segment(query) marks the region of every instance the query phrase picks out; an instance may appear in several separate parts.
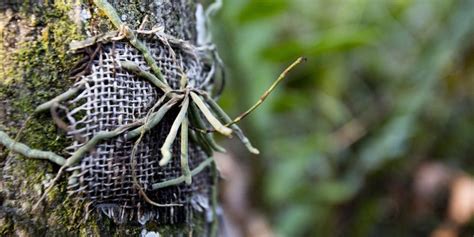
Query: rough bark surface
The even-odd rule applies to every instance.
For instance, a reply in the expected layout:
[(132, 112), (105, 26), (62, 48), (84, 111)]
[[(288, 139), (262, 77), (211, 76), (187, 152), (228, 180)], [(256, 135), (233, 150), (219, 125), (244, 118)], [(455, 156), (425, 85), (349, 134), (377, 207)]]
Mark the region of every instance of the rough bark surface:
[[(67, 89), (73, 82), (67, 75), (79, 57), (66, 53), (69, 42), (87, 37), (113, 28), (106, 18), (88, 1), (48, 1), (38, 0), (26, 1), (9, 0), (0, 2), (0, 69), (0, 128), (14, 137), (37, 105), (54, 97)], [(58, 167), (48, 162), (26, 159), (10, 153), (0, 145), (0, 169), (4, 172), (0, 176), (0, 236), (110, 236), (139, 235), (143, 230), (159, 232), (163, 236), (187, 236), (192, 232), (192, 236), (203, 236), (207, 231), (207, 225), (202, 217), (196, 217), (191, 225), (181, 226), (158, 226), (151, 221), (146, 227), (138, 225), (117, 225), (99, 213), (92, 211), (83, 203), (76, 202), (67, 196), (65, 179), (49, 193), (46, 204), (33, 212), (32, 205), (39, 199), (47, 184), (57, 172)], [(196, 37), (195, 26), (195, 2), (188, 0), (135, 0), (129, 1), (109, 0), (117, 10), (123, 20), (136, 29), (146, 14), (150, 21), (148, 27), (158, 23), (164, 26), (167, 33), (183, 39), (195, 41)], [(34, 148), (53, 151), (59, 153), (69, 143), (64, 134), (52, 121), (49, 113), (43, 113), (34, 117), (25, 128), (20, 140)]]

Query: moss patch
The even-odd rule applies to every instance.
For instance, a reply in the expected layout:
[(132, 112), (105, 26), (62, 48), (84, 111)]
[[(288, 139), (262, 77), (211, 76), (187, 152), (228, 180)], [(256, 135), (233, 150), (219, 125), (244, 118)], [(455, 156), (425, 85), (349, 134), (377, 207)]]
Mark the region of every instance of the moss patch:
[[(0, 74), (0, 101), (6, 110), (0, 120), (10, 135), (16, 134), (22, 126), (27, 117), (33, 113), (35, 107), (61, 93), (74, 83), (69, 77), (69, 70), (77, 63), (78, 57), (67, 53), (68, 45), (70, 41), (81, 39), (82, 35), (77, 26), (69, 17), (71, 9), (70, 4), (45, 3), (41, 5), (25, 1), (21, 7), (16, 11), (1, 35), (0, 54), (6, 61)], [(56, 172), (57, 167), (45, 161), (39, 161), (12, 156), (8, 172), (12, 178), (0, 180), (5, 183), (5, 188), (11, 194), (2, 206), (22, 214), (21, 218), (12, 214), (14, 225), (34, 235), (47, 232), (65, 233), (78, 223), (66, 223), (71, 219), (73, 207), (66, 200), (66, 186), (64, 182), (53, 189), (48, 198), (48, 210), (32, 211), (32, 207), (44, 190), (44, 185)], [(20, 140), (33, 148), (49, 150), (59, 153), (70, 143), (52, 121), (49, 113), (42, 113), (34, 116), (25, 127)], [(0, 226), (2, 231), (1, 235), (10, 235), (13, 230), (5, 223)], [(25, 226), (23, 220), (29, 220), (33, 222)], [(63, 228), (53, 231), (54, 226)], [(8, 216), (3, 220), (10, 220)]]

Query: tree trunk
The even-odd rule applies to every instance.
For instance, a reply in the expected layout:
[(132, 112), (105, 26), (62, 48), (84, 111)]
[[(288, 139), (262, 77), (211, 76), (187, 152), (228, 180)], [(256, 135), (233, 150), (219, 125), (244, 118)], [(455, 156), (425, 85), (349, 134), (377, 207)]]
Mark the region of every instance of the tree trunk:
[[(14, 138), (36, 106), (67, 90), (75, 82), (67, 76), (80, 57), (67, 52), (69, 43), (73, 40), (79, 40), (114, 28), (111, 24), (90, 1), (80, 1), (8, 0), (0, 2), (0, 56), (2, 60), (0, 64), (0, 128)], [(11, 153), (0, 145), (0, 167), (3, 172), (0, 176), (0, 236), (109, 236), (138, 235), (144, 231), (155, 231), (164, 236), (204, 236), (208, 231), (208, 225), (202, 216), (193, 218), (191, 225), (171, 225), (165, 226), (150, 222), (143, 226), (131, 223), (118, 225), (98, 212), (90, 211), (86, 204), (76, 201), (67, 195), (65, 179), (48, 194), (47, 205), (34, 211), (32, 206), (44, 192), (46, 185), (57, 172), (58, 167), (46, 161), (27, 159)], [(158, 23), (164, 26), (166, 33), (192, 42), (196, 42), (195, 17), (195, 2), (186, 0), (134, 0), (130, 1), (108, 0), (118, 11), (120, 17), (135, 30), (147, 14), (151, 25)], [(33, 116), (23, 131), (20, 141), (36, 149), (52, 151), (59, 154), (71, 142), (53, 122), (48, 112)]]

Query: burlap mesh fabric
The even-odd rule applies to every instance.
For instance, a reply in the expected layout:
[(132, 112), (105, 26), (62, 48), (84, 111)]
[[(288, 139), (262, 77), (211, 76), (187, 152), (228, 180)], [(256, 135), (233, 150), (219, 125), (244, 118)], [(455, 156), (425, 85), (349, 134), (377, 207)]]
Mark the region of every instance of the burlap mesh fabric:
[[(195, 176), (191, 185), (182, 184), (154, 191), (150, 190), (152, 184), (181, 176), (179, 134), (173, 145), (172, 151), (173, 155), (172, 161), (162, 168), (158, 165), (161, 155), (160, 149), (178, 112), (177, 107), (170, 111), (156, 127), (145, 134), (142, 141), (138, 146), (135, 157), (130, 157), (136, 140), (126, 141), (124, 135), (100, 143), (84, 157), (78, 165), (67, 170), (71, 172), (69, 190), (72, 195), (81, 199), (92, 202), (93, 206), (118, 222), (132, 221), (137, 220), (141, 222), (154, 218), (160, 223), (170, 224), (187, 222), (193, 210), (204, 211), (210, 209), (208, 200), (211, 184), (211, 180), (208, 169)], [(69, 102), (67, 117), (69, 124), (68, 136), (76, 142), (66, 149), (71, 154), (100, 131), (110, 131), (145, 117), (147, 113), (163, 93), (145, 79), (138, 77), (118, 67), (121, 61), (128, 60), (137, 64), (144, 69), (149, 69), (142, 55), (125, 41), (104, 44), (93, 59), (89, 74), (82, 76), (78, 84), (83, 83), (83, 89), (78, 96)], [(185, 72), (192, 87), (201, 86), (209, 75), (209, 68), (192, 48), (186, 48), (179, 44), (170, 43), (176, 55), (172, 55), (169, 47), (156, 37), (146, 36), (143, 41), (153, 43), (146, 43), (169, 85), (177, 90), (181, 76), (180, 69)], [(134, 186), (131, 165), (132, 159), (136, 159), (135, 175), (148, 196), (155, 202), (162, 204), (180, 204), (183, 206), (167, 207), (155, 207), (146, 202)], [(208, 157), (201, 149), (190, 141), (189, 160), (191, 170)]]

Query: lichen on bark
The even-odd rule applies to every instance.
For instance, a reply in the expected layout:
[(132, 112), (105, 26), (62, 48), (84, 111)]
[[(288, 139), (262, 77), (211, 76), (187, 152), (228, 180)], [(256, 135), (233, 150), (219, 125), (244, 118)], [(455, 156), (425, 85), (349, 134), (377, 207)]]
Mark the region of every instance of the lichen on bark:
[[(0, 64), (0, 128), (13, 136), (17, 133), (37, 105), (50, 99), (64, 91), (75, 82), (67, 76), (79, 57), (67, 52), (69, 42), (87, 37), (114, 28), (89, 1), (51, 1), (31, 0), (29, 1), (12, 1), (8, 3), (0, 3), (0, 56), (3, 60)], [(132, 224), (117, 225), (99, 213), (91, 212), (86, 203), (78, 202), (67, 196), (65, 179), (48, 194), (47, 203), (34, 212), (31, 207), (39, 198), (58, 168), (48, 162), (25, 159), (15, 154), (9, 154), (0, 144), (0, 168), (3, 172), (0, 176), (0, 236), (68, 236), (72, 235), (89, 236), (110, 236), (137, 235), (142, 232), (143, 226)], [(142, 0), (122, 1), (116, 0), (111, 2), (116, 8), (123, 20), (134, 28), (139, 26), (145, 15), (149, 16), (151, 26), (157, 23), (163, 25), (168, 34), (194, 42), (196, 38), (193, 1), (183, 0)], [(53, 151), (60, 154), (70, 141), (66, 139), (65, 135), (52, 121), (48, 113), (43, 113), (34, 117), (26, 126), (20, 140), (34, 148)], [(152, 222), (148, 223), (146, 228), (160, 233), (164, 236), (187, 235), (192, 232), (194, 236), (203, 236), (207, 231), (207, 224), (202, 217), (196, 216), (191, 225), (181, 226), (157, 226)]]

